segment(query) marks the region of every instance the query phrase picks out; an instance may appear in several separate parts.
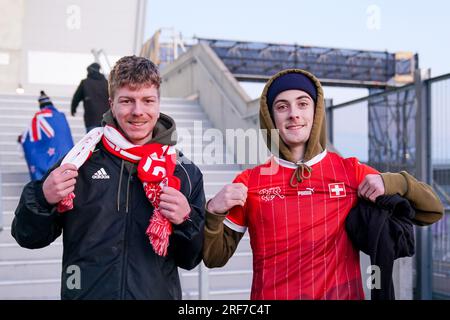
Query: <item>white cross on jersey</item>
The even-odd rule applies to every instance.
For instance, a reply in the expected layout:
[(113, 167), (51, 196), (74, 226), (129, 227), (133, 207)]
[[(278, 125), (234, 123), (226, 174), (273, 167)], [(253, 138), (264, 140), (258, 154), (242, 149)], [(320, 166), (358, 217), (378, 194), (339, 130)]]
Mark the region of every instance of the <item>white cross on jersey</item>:
[(344, 197), (346, 196), (346, 192), (344, 183), (332, 183), (328, 185), (329, 187), (330, 197), (333, 198), (337, 198)]

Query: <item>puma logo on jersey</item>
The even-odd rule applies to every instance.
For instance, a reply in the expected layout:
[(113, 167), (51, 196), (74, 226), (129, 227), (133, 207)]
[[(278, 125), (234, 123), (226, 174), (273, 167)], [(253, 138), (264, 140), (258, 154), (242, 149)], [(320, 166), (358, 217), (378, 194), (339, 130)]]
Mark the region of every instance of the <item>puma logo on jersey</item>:
[(260, 195), (262, 200), (268, 202), (266, 201), (271, 201), (276, 197), (280, 197), (278, 198), (283, 199), (286, 197), (279, 192), (281, 192), (281, 188), (279, 187), (271, 187), (273, 188), (261, 189), (259, 192)]
[(299, 196), (303, 196), (312, 195), (314, 192), (314, 188), (306, 188), (306, 190), (297, 191), (297, 195)]

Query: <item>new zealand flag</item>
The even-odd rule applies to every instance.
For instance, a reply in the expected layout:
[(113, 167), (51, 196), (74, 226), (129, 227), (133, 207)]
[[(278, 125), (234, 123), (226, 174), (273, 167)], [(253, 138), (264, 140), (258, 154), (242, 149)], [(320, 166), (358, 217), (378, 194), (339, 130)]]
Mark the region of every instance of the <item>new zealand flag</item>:
[(21, 141), (30, 174), (32, 180), (40, 180), (50, 168), (64, 156), (65, 156), (74, 145), (70, 129), (64, 113), (60, 112), (52, 105), (48, 105), (35, 114), (27, 131), (22, 136)]

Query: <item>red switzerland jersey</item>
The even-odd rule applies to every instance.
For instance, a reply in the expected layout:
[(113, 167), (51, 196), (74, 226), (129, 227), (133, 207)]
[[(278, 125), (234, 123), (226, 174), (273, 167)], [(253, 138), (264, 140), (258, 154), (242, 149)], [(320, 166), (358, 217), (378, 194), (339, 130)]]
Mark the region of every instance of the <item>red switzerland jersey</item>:
[(357, 204), (357, 188), (367, 174), (378, 173), (375, 169), (362, 164), (355, 158), (344, 159), (335, 153), (324, 151), (306, 163), (313, 169), (311, 177), (298, 184), (296, 188), (292, 188), (289, 182), (296, 167), (293, 163), (273, 157), (267, 163), (242, 172), (234, 181), (244, 183), (248, 188), (248, 197), (244, 207), (239, 206), (232, 208), (224, 223), (233, 230), (244, 233), (248, 227), (253, 255), (253, 276), (251, 299), (364, 299), (360, 270), (359, 253), (352, 245), (345, 230), (345, 220), (350, 210)]

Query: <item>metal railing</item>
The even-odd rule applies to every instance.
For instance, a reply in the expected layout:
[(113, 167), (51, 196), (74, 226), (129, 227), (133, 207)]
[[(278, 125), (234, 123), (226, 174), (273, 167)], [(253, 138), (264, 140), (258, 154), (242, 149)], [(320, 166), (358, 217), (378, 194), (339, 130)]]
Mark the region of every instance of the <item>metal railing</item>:
[(429, 89), (431, 108), (431, 141), (430, 141), (432, 153), (431, 159), (434, 187), (442, 201), (447, 212), (442, 219), (432, 226), (431, 230), (432, 242), (433, 268), (433, 297), (440, 299), (450, 299), (450, 191), (450, 133), (448, 121), (450, 120), (450, 113), (449, 109), (450, 99), (450, 74), (441, 76), (427, 80), (427, 85)]
[(3, 187), (2, 182), (2, 174), (0, 170), (0, 231), (4, 230), (3, 229), (3, 204), (2, 191)]
[(328, 106), (327, 114), (330, 131), (330, 139), (338, 150), (345, 156), (356, 156), (381, 171), (395, 172), (405, 170), (433, 186), (446, 208), (446, 213), (442, 219), (430, 227), (418, 228), (416, 242), (417, 247), (416, 260), (416, 298), (424, 299), (439, 298), (450, 299), (450, 237), (448, 233), (450, 225), (450, 145), (450, 131), (448, 123), (450, 112), (448, 108), (450, 101), (450, 74), (433, 78), (425, 77), (418, 71), (415, 76), (415, 82), (398, 88), (388, 90), (337, 105)]

